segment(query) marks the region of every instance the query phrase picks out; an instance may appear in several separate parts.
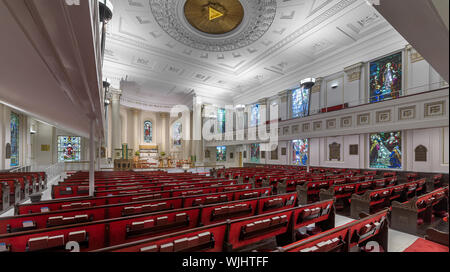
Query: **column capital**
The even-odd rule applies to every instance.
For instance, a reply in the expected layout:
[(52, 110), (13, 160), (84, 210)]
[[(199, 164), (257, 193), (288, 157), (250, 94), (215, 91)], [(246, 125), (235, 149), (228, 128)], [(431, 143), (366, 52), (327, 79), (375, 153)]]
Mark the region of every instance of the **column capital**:
[(165, 112), (161, 112), (160, 115), (161, 118), (165, 119), (170, 117), (170, 113)]
[(363, 62), (360, 62), (353, 65), (344, 68), (344, 71), (347, 75), (348, 82), (356, 81), (361, 79), (361, 76), (362, 68), (364, 64)]
[(267, 105), (268, 99), (269, 98), (261, 98), (263, 99), (259, 99), (257, 103), (261, 105)]
[(289, 90), (285, 90), (278, 93), (279, 98), (280, 97), (283, 97), (288, 95)]
[(410, 54), (411, 63), (414, 63), (420, 61), (425, 59), (421, 56), (421, 54), (417, 52), (418, 51), (414, 49), (412, 45), (409, 44), (405, 46), (405, 51)]
[(311, 89), (311, 93), (315, 93), (320, 92), (322, 83), (323, 82), (323, 78), (322, 77), (318, 77), (317, 79), (316, 77), (316, 81), (314, 85)]
[(122, 90), (111, 88), (108, 90), (108, 94), (111, 95), (111, 99), (114, 100), (120, 100), (121, 94), (122, 96)]

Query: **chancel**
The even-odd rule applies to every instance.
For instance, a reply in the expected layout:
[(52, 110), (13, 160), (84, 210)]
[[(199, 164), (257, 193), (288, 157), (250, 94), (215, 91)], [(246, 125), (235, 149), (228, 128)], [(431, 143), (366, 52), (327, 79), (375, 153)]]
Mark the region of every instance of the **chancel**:
[(182, 253), (201, 252), (253, 252), (255, 256), (225, 258), (188, 256), (177, 266), (188, 271), (200, 268), (211, 270), (227, 267), (272, 269), (271, 259), (264, 254), (294, 252), (298, 254), (316, 252), (448, 252), (449, 120), (449, 55), (448, 1), (434, 0), (263, 0), (79, 0), (1, 0), (0, 5), (1, 59), (0, 68), (0, 252), (138, 252), (153, 256), (158, 252)]

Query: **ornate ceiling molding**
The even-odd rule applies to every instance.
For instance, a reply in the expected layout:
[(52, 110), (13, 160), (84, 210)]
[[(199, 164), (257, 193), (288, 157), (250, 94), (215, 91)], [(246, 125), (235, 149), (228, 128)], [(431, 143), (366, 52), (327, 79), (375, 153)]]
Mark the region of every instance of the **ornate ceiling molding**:
[(200, 50), (212, 52), (223, 52), (236, 50), (248, 46), (257, 41), (268, 31), (276, 16), (277, 4), (276, 0), (257, 1), (249, 0), (241, 0), (244, 10), (244, 19), (240, 26), (228, 33), (221, 35), (211, 35), (198, 31), (189, 24), (186, 19), (183, 11), (186, 0), (150, 0), (151, 11), (156, 21), (165, 32), (174, 39), (187, 46)]

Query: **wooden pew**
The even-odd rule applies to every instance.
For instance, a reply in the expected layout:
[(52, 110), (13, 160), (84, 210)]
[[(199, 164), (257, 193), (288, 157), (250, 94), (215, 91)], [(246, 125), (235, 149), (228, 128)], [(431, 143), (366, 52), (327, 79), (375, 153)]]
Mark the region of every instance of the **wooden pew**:
[[(86, 207), (78, 206), (78, 209), (74, 209), (34, 214), (28, 214), (16, 216), (0, 218), (0, 234), (12, 233), (30, 230), (47, 228), (57, 226), (70, 225), (83, 222), (89, 222), (135, 215), (186, 208), (189, 201), (185, 202), (186, 197), (175, 197), (177, 198), (160, 199), (100, 206), (90, 207)], [(239, 200), (206, 206), (197, 206), (202, 208), (202, 215), (201, 224), (211, 224), (227, 218), (234, 218), (243, 215), (264, 213), (292, 207), (296, 206), (296, 194), (290, 194), (271, 196), (250, 199), (248, 203), (244, 200)]]
[(10, 207), (10, 189), (8, 183), (4, 183), (0, 182), (0, 198), (1, 196), (0, 205), (0, 212), (3, 211), (4, 211)]
[[(202, 222), (202, 210), (206, 208), (213, 208), (215, 207), (204, 207), (201, 206), (168, 211), (111, 219), (47, 228), (0, 235), (0, 243), (7, 244), (11, 252), (38, 251), (65, 251), (63, 246), (67, 241), (72, 241), (70, 236), (84, 232), (81, 238), (77, 238), (76, 242), (81, 242), (81, 251), (88, 251), (105, 247), (117, 245), (168, 234), (174, 232), (196, 228), (204, 223), (208, 224), (208, 222)], [(255, 200), (251, 199), (238, 202), (230, 203), (233, 205), (249, 203)], [(50, 238), (57, 239), (58, 243), (49, 241)], [(214, 204), (216, 209), (223, 206)], [(223, 222), (229, 218), (222, 218)], [(252, 209), (255, 212), (259, 209)], [(230, 215), (231, 219), (235, 215)]]
[(388, 251), (388, 209), (375, 213), (374, 215), (366, 216), (359, 220), (356, 220), (345, 225), (332, 229), (311, 237), (293, 243), (278, 249), (274, 252), (358, 252), (362, 250), (369, 251), (374, 250), (374, 242), (385, 251)]
[[(378, 209), (382, 209), (391, 205), (392, 201), (396, 200), (405, 201), (412, 196), (423, 193), (423, 185), (425, 182), (424, 178), (423, 180), (414, 181), (406, 183), (367, 191), (363, 195), (353, 194), (350, 200), (350, 217), (354, 218), (358, 218), (360, 213), (364, 213), (371, 214)], [(411, 193), (411, 188), (414, 188), (414, 194)]]
[[(302, 207), (291, 208), (256, 216), (239, 219), (174, 233), (166, 235), (159, 236), (96, 250), (92, 252), (213, 252), (246, 250), (250, 247), (255, 247), (255, 243), (269, 238), (278, 237), (281, 242), (285, 238), (291, 239), (293, 236), (293, 230), (302, 226), (314, 223), (321, 224), (326, 229), (334, 228), (334, 213), (332, 201), (317, 203)], [(305, 210), (314, 210), (319, 207), (319, 212), (307, 216), (303, 216)]]
[(392, 202), (391, 223), (391, 228), (400, 231), (415, 235), (424, 236), (428, 228), (433, 227), (441, 222), (441, 219), (433, 220), (433, 213), (440, 212), (448, 212), (448, 186), (447, 186), (425, 194), (421, 196), (417, 196), (404, 203), (396, 202)]

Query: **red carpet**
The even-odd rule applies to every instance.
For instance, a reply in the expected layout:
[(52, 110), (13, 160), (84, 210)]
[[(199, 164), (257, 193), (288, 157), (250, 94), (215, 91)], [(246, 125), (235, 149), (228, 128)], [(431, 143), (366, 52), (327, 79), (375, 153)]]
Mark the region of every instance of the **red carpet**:
[(404, 252), (449, 252), (449, 248), (443, 245), (420, 238), (419, 237), (412, 245), (407, 248)]

